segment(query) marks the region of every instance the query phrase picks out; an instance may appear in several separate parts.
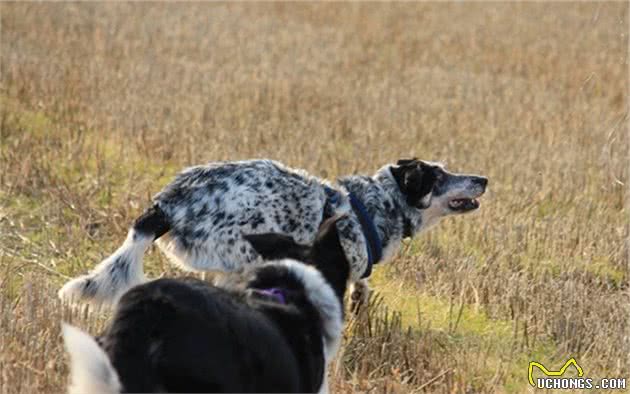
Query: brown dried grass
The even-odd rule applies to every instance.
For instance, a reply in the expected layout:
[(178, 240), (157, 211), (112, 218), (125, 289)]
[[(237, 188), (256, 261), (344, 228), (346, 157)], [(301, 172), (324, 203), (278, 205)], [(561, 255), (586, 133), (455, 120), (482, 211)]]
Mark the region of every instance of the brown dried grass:
[[(406, 246), (391, 266), (378, 268), (374, 286), (380, 294), (370, 309), (348, 324), (343, 352), (332, 371), (333, 392), (527, 392), (527, 364), (532, 357), (554, 366), (575, 355), (589, 377), (628, 376), (628, 216), (626, 192), (628, 185), (628, 3), (273, 4), (1, 3), (0, 50), (0, 393), (63, 392), (67, 371), (59, 334), (59, 320), (70, 320), (96, 333), (106, 316), (86, 316), (60, 308), (54, 293), (66, 277), (86, 270), (117, 247), (131, 221), (148, 201), (181, 167), (212, 160), (269, 157), (329, 177), (357, 171), (368, 171), (404, 155), (447, 161), (451, 169), (488, 174), (492, 185), (479, 214), (450, 220)], [(146, 266), (151, 274), (179, 275), (158, 253), (150, 253)]]

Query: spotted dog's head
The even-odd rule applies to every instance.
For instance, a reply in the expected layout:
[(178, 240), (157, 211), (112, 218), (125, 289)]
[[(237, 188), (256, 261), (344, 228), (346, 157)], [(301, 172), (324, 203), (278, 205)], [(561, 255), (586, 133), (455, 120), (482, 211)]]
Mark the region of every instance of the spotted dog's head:
[(400, 190), (405, 197), (407, 204), (412, 210), (417, 210), (420, 220), (411, 232), (415, 233), (425, 225), (429, 225), (435, 222), (440, 218), (448, 215), (466, 213), (478, 209), (480, 204), (477, 199), (485, 192), (488, 181), (484, 176), (451, 173), (446, 170), (442, 164), (414, 159), (399, 160), (391, 169), (392, 174), (397, 183)]

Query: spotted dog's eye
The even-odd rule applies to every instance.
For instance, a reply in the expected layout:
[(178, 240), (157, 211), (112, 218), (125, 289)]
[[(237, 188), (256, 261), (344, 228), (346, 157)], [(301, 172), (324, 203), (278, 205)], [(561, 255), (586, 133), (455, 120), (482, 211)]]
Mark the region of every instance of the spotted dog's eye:
[(442, 181), (444, 178), (444, 174), (440, 171), (435, 171), (434, 174), (436, 181)]

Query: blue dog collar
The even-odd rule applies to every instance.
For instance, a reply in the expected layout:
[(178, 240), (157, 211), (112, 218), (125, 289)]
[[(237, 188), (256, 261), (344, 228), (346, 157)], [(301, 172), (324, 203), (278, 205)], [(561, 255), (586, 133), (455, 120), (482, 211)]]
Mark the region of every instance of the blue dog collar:
[[(354, 193), (350, 192), (348, 196), (353, 210), (359, 220), (364, 238), (366, 242), (366, 246), (368, 257), (368, 262), (367, 267), (361, 278), (370, 277), (372, 270), (372, 266), (379, 263), (382, 258), (382, 242), (379, 236), (375, 225), (365, 206), (361, 201)], [(323, 186), (327, 197), (327, 205), (335, 207), (342, 196), (340, 192), (327, 186)]]
[(350, 203), (361, 225), (362, 231), (365, 239), (368, 256), (368, 265), (362, 277), (363, 278), (370, 277), (372, 270), (372, 266), (379, 263), (382, 258), (382, 242), (378, 234), (376, 227), (365, 206), (355, 195), (352, 191), (349, 195)]

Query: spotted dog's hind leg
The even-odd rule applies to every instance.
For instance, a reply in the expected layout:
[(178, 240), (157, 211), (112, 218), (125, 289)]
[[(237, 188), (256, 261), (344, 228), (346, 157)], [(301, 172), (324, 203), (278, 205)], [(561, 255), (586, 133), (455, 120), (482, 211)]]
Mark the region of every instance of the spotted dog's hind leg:
[(371, 290), (370, 289), (368, 279), (362, 279), (353, 283), (352, 283), (350, 291), (350, 305), (352, 313), (359, 313), (359, 311), (367, 306)]
[(142, 257), (153, 241), (169, 231), (170, 227), (169, 221), (161, 209), (156, 205), (149, 209), (135, 221), (134, 226), (130, 229), (126, 239), (122, 246), (109, 257), (96, 266), (89, 274), (73, 279), (64, 285), (58, 294), (61, 299), (67, 301), (87, 301), (101, 305), (113, 305), (123, 293), (131, 287), (145, 281), (142, 263)]

